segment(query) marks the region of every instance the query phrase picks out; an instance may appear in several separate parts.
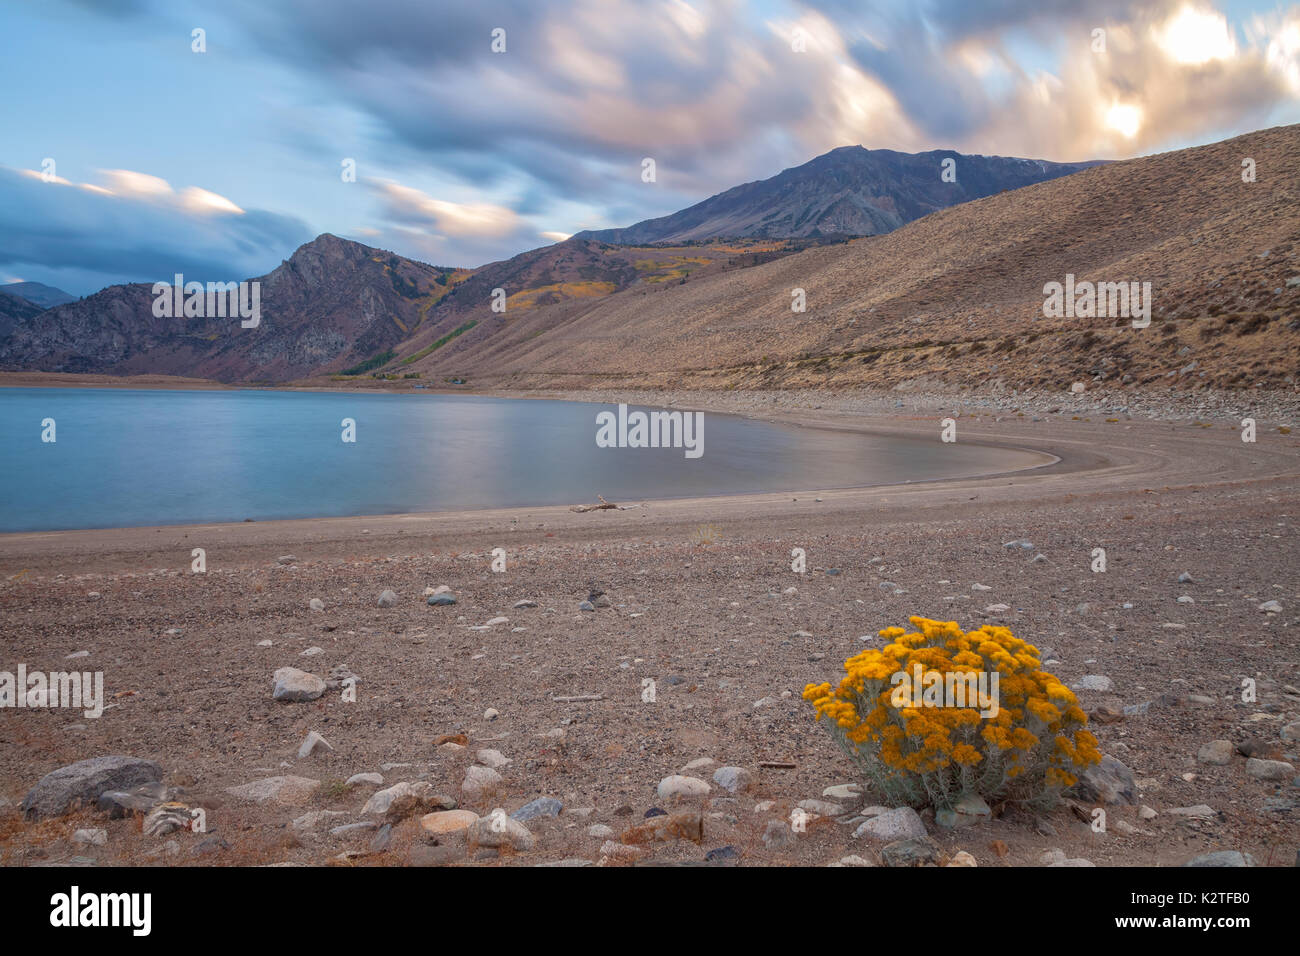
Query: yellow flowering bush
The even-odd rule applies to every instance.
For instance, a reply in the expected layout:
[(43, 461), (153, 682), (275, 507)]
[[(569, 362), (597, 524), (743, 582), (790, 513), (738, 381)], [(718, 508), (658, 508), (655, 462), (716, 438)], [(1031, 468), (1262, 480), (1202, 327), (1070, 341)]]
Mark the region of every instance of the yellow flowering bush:
[(1071, 690), (1042, 668), (1038, 650), (1003, 627), (989, 625), (964, 633), (957, 623), (911, 617), (912, 633), (895, 626), (878, 632), (888, 642), (883, 649), (868, 649), (848, 659), (838, 688), (828, 683), (806, 685), (803, 695), (870, 784), (894, 805), (949, 807), (963, 794), (976, 794), (988, 801), (1014, 799), (1038, 807), (1053, 805), (1061, 791), (1077, 783), (1076, 773), (1102, 760), (1096, 738), (1085, 729), (1087, 719)]

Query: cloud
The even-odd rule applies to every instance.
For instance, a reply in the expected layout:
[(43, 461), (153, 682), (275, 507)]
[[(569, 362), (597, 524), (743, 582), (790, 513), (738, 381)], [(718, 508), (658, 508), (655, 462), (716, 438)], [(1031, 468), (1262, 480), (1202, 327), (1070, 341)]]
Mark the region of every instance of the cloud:
[(31, 276), (82, 295), (121, 281), (158, 281), (181, 271), (199, 281), (241, 279), (269, 272), (297, 246), (311, 239), (313, 232), (300, 219), (260, 210), (243, 210), (222, 196), (192, 186), (177, 194), (166, 181), (144, 173), (121, 170), (106, 171), (103, 187), (82, 188), (77, 184), (41, 181), (40, 174), (0, 166), (0, 270)]
[(386, 214), (393, 221), (426, 226), (441, 234), (456, 237), (503, 238), (523, 228), (523, 220), (509, 208), (489, 203), (456, 203), (431, 197), (417, 189), (386, 180), (377, 180), (369, 183), (384, 202)]

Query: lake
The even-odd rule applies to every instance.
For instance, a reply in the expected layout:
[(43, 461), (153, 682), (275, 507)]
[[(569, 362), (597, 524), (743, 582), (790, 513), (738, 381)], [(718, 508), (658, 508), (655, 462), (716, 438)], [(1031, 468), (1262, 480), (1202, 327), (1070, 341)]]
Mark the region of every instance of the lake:
[[(938, 421), (933, 441), (861, 435), (780, 425), (705, 412), (697, 458), (682, 447), (636, 447), (636, 430), (619, 421), (598, 446), (599, 414), (618, 417), (618, 405), (453, 395), (105, 389), (3, 388), (0, 392), (0, 531), (95, 528), (394, 513), (595, 502), (597, 494), (621, 504), (659, 498), (865, 486), (1007, 471), (1041, 462), (1032, 454), (940, 442)], [(352, 441), (346, 441), (344, 419), (353, 421)], [(635, 426), (635, 406), (623, 415)]]

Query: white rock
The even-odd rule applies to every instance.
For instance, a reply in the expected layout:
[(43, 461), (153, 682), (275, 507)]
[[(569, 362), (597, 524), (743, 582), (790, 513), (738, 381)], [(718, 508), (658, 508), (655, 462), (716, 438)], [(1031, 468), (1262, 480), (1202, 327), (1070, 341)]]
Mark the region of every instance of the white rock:
[(471, 765), (467, 770), (462, 785), (462, 792), (470, 796), (479, 796), (503, 784), (503, 778), (497, 771), (489, 767), (477, 765)]
[(318, 747), (322, 747), (328, 751), (333, 751), (332, 747), (324, 737), (315, 731), (310, 731), (304, 739), (298, 751), (298, 758), (303, 759), (311, 755)]
[(384, 779), (381, 774), (372, 772), (362, 772), (353, 775), (347, 779), (346, 785), (351, 786), (361, 785), (382, 786)]
[(469, 826), (467, 833), (470, 844), (485, 847), (499, 847), (507, 845), (518, 851), (531, 850), (535, 843), (535, 838), (524, 824), (506, 815), (504, 809), (496, 808), (489, 815), (481, 817)]
[(854, 833), (854, 838), (864, 838), (881, 843), (888, 843), (900, 840), (923, 838), (927, 835), (924, 823), (912, 807), (901, 807), (886, 811), (862, 823)]
[(711, 789), (708, 783), (697, 778), (683, 775), (671, 775), (662, 779), (658, 785), (657, 792), (660, 799), (686, 799), (703, 797), (709, 793)]
[(504, 756), (498, 751), (494, 749), (481, 749), (476, 752), (475, 756), (478, 763), (494, 770), (499, 770), (510, 764), (512, 760)]
[(309, 608), (313, 611), (321, 612), (325, 610), (324, 602), (318, 598), (312, 598), (309, 602)]
[(313, 674), (290, 667), (282, 667), (273, 673), (273, 699), (284, 702), (303, 702), (318, 699), (326, 690), (325, 681)]
[(87, 828), (76, 830), (73, 835), (73, 841), (77, 843), (98, 846), (102, 846), (106, 845), (108, 838), (107, 830), (102, 828)]

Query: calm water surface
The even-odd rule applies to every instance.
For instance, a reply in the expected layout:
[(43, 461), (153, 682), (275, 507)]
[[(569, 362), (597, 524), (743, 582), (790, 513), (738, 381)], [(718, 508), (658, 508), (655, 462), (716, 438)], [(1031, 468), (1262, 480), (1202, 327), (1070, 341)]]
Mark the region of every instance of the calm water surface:
[[(858, 486), (988, 473), (1036, 464), (1036, 456), (961, 444), (931, 441), (865, 436), (771, 424), (705, 413), (703, 457), (688, 460), (681, 449), (598, 448), (596, 414), (617, 406), (567, 402), (440, 395), (366, 395), (306, 392), (0, 388), (0, 531), (68, 529), (391, 513), (592, 502), (598, 494), (622, 503), (658, 498)], [(356, 443), (341, 441), (343, 418), (356, 420)], [(43, 419), (55, 419), (56, 442), (42, 442)]]

